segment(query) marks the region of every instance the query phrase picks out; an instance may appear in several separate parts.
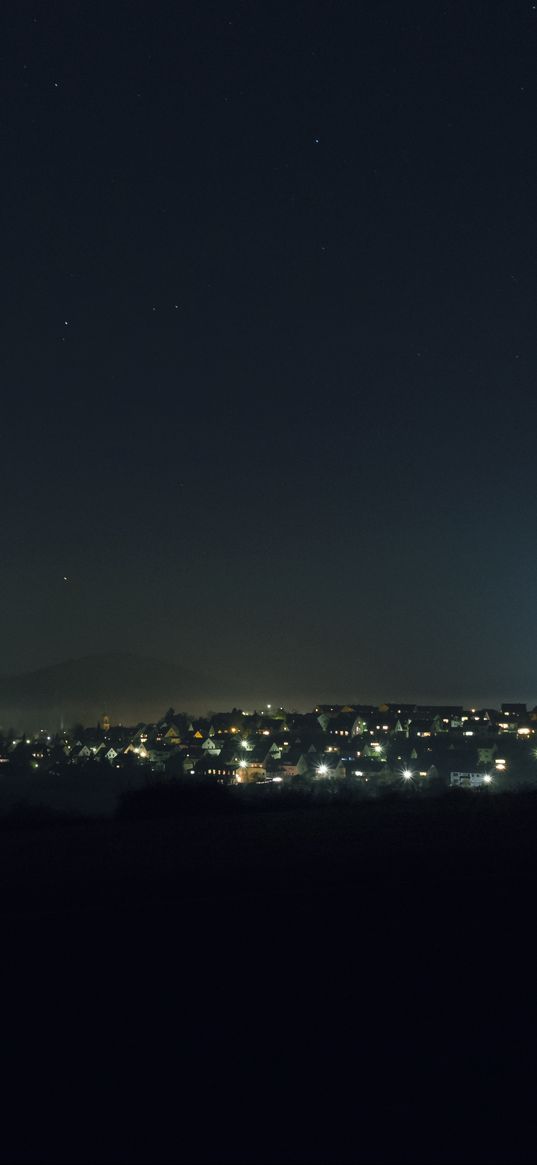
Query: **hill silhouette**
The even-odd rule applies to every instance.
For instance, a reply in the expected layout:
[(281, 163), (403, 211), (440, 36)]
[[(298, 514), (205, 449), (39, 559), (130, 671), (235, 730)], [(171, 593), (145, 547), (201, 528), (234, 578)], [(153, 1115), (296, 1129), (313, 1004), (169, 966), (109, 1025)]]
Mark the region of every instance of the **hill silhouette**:
[(90, 655), (22, 674), (0, 677), (0, 724), (4, 726), (23, 727), (29, 730), (41, 727), (56, 729), (62, 725), (68, 728), (75, 720), (87, 724), (95, 722), (103, 712), (108, 712), (113, 723), (131, 723), (158, 718), (170, 706), (187, 710), (198, 710), (205, 706), (211, 695), (211, 683), (196, 672), (175, 663), (118, 652)]

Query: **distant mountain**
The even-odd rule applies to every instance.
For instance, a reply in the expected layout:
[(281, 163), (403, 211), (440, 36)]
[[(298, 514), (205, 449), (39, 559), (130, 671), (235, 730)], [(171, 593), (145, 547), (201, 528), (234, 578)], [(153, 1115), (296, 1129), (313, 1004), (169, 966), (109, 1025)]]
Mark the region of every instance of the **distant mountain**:
[(105, 711), (113, 723), (135, 723), (140, 720), (152, 720), (161, 716), (170, 705), (179, 710), (198, 710), (207, 706), (211, 698), (212, 686), (210, 681), (191, 670), (172, 663), (127, 653), (109, 653), (91, 655), (28, 673), (0, 678), (0, 725), (26, 728), (70, 726), (75, 722), (94, 724)]

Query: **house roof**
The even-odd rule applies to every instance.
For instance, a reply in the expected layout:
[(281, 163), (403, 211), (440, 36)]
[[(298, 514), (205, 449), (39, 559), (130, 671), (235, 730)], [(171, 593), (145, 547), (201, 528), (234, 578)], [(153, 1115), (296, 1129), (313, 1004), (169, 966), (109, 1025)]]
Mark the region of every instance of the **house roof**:
[(355, 713), (351, 712), (352, 713), (341, 713), (335, 716), (331, 716), (327, 728), (328, 732), (332, 733), (337, 730), (350, 731), (356, 718)]
[(279, 763), (283, 765), (288, 765), (295, 766), (303, 753), (302, 745), (294, 745), (291, 746), (283, 752)]
[(430, 717), (431, 719), (438, 715), (442, 717), (456, 717), (462, 715), (463, 710), (463, 706), (437, 705), (416, 705), (415, 710), (416, 717)]

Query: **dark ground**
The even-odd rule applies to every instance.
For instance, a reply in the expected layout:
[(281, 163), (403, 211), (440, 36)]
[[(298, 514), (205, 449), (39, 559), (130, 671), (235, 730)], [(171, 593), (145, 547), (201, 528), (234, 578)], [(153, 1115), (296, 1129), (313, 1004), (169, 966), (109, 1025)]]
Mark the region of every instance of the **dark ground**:
[(183, 820), (101, 822), (4, 828), (0, 833), (0, 898), (3, 940), (3, 991), (0, 1159), (7, 1162), (412, 1162), (533, 1162), (537, 1160), (536, 1060), (537, 1050), (535, 932), (537, 877), (537, 797), (463, 796), (436, 801), (406, 801), (257, 813), (194, 814)]

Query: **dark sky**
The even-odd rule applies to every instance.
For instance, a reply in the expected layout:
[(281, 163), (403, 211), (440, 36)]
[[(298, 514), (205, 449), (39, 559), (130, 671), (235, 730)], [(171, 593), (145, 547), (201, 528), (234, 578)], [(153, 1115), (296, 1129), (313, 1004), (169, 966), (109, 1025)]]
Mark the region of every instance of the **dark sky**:
[(126, 649), (183, 663), (222, 680), (230, 697), (250, 691), (256, 699), (537, 698), (535, 490), (537, 303), (537, 4), (518, 2), (342, 2), (20, 3), (0, 7), (2, 207), (1, 671), (22, 670), (93, 652)]

